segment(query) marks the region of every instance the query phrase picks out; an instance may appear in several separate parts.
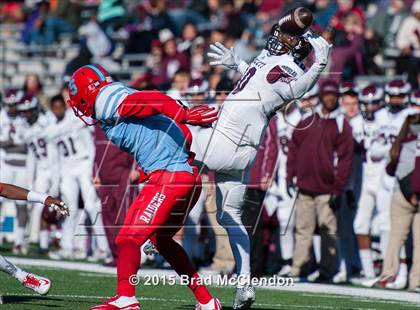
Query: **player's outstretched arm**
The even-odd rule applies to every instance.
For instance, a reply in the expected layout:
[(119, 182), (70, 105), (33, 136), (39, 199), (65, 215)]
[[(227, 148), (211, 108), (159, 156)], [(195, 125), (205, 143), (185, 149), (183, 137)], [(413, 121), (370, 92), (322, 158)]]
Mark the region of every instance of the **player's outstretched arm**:
[(215, 59), (209, 62), (210, 66), (222, 65), (230, 69), (233, 69), (243, 74), (245, 73), (249, 66), (246, 62), (241, 59), (234, 51), (233, 48), (227, 49), (220, 41), (210, 45), (210, 52), (207, 53), (207, 57)]
[(69, 215), (69, 211), (67, 207), (64, 202), (57, 198), (54, 198), (45, 194), (40, 193), (32, 191), (10, 184), (0, 183), (0, 196), (10, 199), (15, 200), (26, 200), (33, 203), (41, 203), (52, 208), (58, 212), (63, 215)]
[(318, 35), (311, 32), (309, 32), (304, 35), (308, 40), (312, 46), (314, 50), (315, 56), (315, 61), (308, 71), (295, 80), (290, 82), (287, 87), (279, 87), (277, 91), (282, 98), (286, 101), (294, 100), (300, 98), (314, 86), (317, 82), (322, 72), (325, 68), (328, 62), (330, 52), (332, 48), (332, 44), (328, 43), (325, 39)]
[(178, 122), (192, 125), (205, 126), (211, 125), (217, 118), (217, 112), (215, 108), (205, 105), (201, 105), (197, 107), (189, 108), (185, 106), (168, 96), (158, 91), (138, 91), (127, 96), (118, 108), (118, 113), (122, 118), (135, 117), (144, 118), (158, 114), (162, 114)]

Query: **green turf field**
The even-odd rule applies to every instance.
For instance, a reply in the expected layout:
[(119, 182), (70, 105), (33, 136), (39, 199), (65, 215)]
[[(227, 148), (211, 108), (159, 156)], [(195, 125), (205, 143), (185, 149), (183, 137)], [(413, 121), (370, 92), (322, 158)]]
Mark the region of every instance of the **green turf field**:
[[(89, 273), (51, 268), (29, 268), (24, 269), (49, 277), (54, 282), (49, 295), (45, 297), (34, 295), (31, 291), (21, 287), (19, 283), (0, 272), (0, 291), (6, 304), (0, 305), (0, 309), (26, 309), (30, 310), (43, 309), (84, 309), (102, 302), (107, 297), (113, 295), (116, 277), (111, 275), (95, 273)], [(256, 302), (253, 309), (280, 309), (284, 310), (297, 309), (344, 309), (348, 310), (365, 309), (387, 309), (392, 310), (407, 309), (412, 310), (420, 308), (418, 304), (390, 301), (333, 295), (319, 295), (313, 294), (259, 289)], [(179, 286), (138, 286), (137, 295), (140, 300), (142, 309), (160, 310), (165, 309), (194, 309), (194, 298), (187, 288)], [(230, 309), (234, 290), (230, 288), (220, 288), (212, 287), (211, 292), (221, 300), (224, 309)]]

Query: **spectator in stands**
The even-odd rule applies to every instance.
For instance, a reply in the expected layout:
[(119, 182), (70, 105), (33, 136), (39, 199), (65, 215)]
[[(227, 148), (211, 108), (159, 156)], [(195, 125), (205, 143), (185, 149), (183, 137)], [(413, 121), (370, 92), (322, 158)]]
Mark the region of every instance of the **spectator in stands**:
[(415, 110), (412, 115), (408, 116), (396, 140), (392, 146), (390, 154), (391, 160), (387, 167), (387, 173), (391, 175), (396, 176), (398, 185), (395, 188), (392, 200), (391, 217), (391, 231), (386, 254), (382, 273), (377, 283), (378, 287), (392, 287), (392, 283), (396, 280), (400, 264), (400, 252), (412, 229), (413, 235), (413, 260), (409, 280), (409, 289), (420, 293), (420, 214), (419, 210), (420, 206), (419, 200), (420, 196), (420, 158), (419, 154), (420, 136), (420, 107), (416, 106)]
[(198, 33), (195, 25), (191, 23), (189, 23), (184, 25), (182, 32), (182, 36), (177, 44), (177, 50), (180, 52), (185, 52), (190, 53), (190, 49), (194, 40), (195, 40), (198, 35)]
[(163, 83), (164, 79), (162, 72), (162, 68), (161, 64), (163, 57), (163, 45), (158, 39), (154, 39), (151, 44), (151, 50), (150, 54), (148, 54), (145, 65), (146, 65), (148, 77), (151, 85), (157, 87)]
[(172, 87), (168, 92), (167, 94), (171, 97), (178, 100), (186, 100), (187, 93), (191, 78), (190, 72), (185, 70), (178, 70), (175, 74), (173, 80)]
[(276, 166), (278, 150), (277, 133), (276, 119), (272, 119), (270, 122), (263, 139), (250, 172), (248, 185), (245, 195), (245, 202), (242, 215), (242, 220), (247, 230), (251, 244), (251, 272), (252, 276), (261, 276), (264, 274), (266, 261), (266, 253), (264, 245), (263, 222), (263, 204), (267, 191), (272, 183)]
[(82, 6), (79, 1), (69, 0), (50, 0), (51, 11), (51, 15), (64, 21), (69, 24), (75, 29), (79, 27), (81, 23), (81, 17), (80, 15), (82, 10)]
[(177, 51), (176, 42), (175, 38), (171, 38), (163, 41), (163, 52), (164, 52), (162, 61), (161, 65), (161, 69), (163, 80), (162, 82), (168, 84), (173, 78), (175, 73), (180, 69), (189, 70), (190, 68), (190, 63), (188, 58), (185, 53), (181, 53)]
[(5, 2), (7, 3), (0, 4), (0, 23), (19, 23), (23, 22), (24, 18), (24, 13), (23, 8), (21, 3), (17, 2)]
[(91, 61), (100, 65), (106, 68), (110, 71), (114, 71), (119, 69), (119, 65), (110, 58), (114, 45), (109, 35), (107, 35), (101, 26), (97, 22), (96, 16), (92, 16), (90, 20), (87, 24), (83, 26), (79, 29), (79, 34), (83, 37), (82, 45), (86, 45), (92, 57)]
[(380, 42), (381, 46), (384, 50), (383, 52), (386, 57), (396, 57), (400, 54), (396, 47), (396, 36), (400, 27), (402, 22), (408, 14), (403, 0), (391, 0), (387, 10), (381, 10), (377, 7), (377, 11), (367, 21), (367, 30), (364, 37), (369, 41), (377, 39)]
[(126, 53), (145, 53), (150, 51), (150, 45), (153, 39), (157, 38), (160, 31), (164, 29), (168, 29), (173, 33), (177, 33), (176, 28), (171, 18), (166, 10), (166, 4), (164, 0), (153, 0), (149, 1), (144, 1), (140, 4), (135, 12), (131, 17), (132, 21), (130, 24), (126, 25), (125, 29), (129, 32), (129, 38), (126, 47)]
[(327, 80), (321, 85), (320, 98), (321, 105), (317, 107), (314, 115), (303, 118), (299, 123), (293, 133), (292, 138), (289, 143), (289, 150), (287, 162), (287, 182), (289, 190), (297, 186), (299, 190), (295, 206), (296, 225), (295, 246), (291, 276), (303, 276), (308, 270), (313, 236), (317, 226), (321, 237), (321, 244), (322, 258), (320, 263), (318, 281), (330, 281), (336, 272), (337, 244), (337, 221), (335, 212), (339, 206), (339, 198), (351, 172), (353, 152), (353, 141), (351, 127), (338, 108), (338, 84), (332, 80)]
[(222, 22), (223, 18), (223, 11), (221, 5), (222, 4), (220, 0), (207, 0), (207, 4), (205, 9), (204, 9), (202, 13), (205, 18), (210, 22), (210, 29), (214, 30), (219, 28)]
[(60, 34), (74, 32), (75, 28), (65, 20), (58, 16), (54, 15), (54, 11), (51, 10), (50, 1), (42, 0), (37, 2), (36, 7), (32, 11), (27, 20), (22, 33), (22, 39), (25, 44), (43, 44), (48, 45), (56, 42)]
[(98, 20), (103, 26), (106, 32), (110, 33), (119, 29), (125, 24), (126, 14), (124, 5), (123, 0), (101, 0), (98, 10)]
[(314, 13), (314, 29), (320, 33), (324, 31), (328, 26), (332, 17), (333, 17), (336, 12), (337, 8), (335, 1), (331, 0), (316, 0), (312, 6), (311, 8)]
[(420, 76), (418, 68), (420, 67), (420, 0), (416, 0), (413, 4), (411, 11), (411, 15), (404, 19), (398, 32), (396, 39), (396, 43), (397, 47), (400, 51), (401, 55), (398, 59), (396, 69), (397, 73), (401, 73), (405, 72), (408, 73), (408, 80), (414, 89), (418, 88)]
[(354, 5), (354, 1), (350, 0), (338, 0), (338, 11), (335, 16), (331, 19), (330, 24), (331, 32), (323, 32), (333, 43), (334, 45), (331, 56), (330, 78), (334, 79), (335, 81), (340, 82), (341, 78), (348, 79), (352, 79), (355, 73), (363, 74), (363, 67), (362, 56), (360, 50), (363, 41), (364, 23), (364, 16), (363, 12), (359, 7)]
[(197, 37), (193, 42), (191, 49), (191, 76), (193, 80), (202, 80), (205, 74), (210, 71), (210, 67), (205, 60), (205, 42), (203, 37)]
[(238, 11), (235, 7), (234, 0), (223, 0), (222, 5), (223, 14), (223, 18), (222, 22), (218, 26), (222, 29), (228, 34), (237, 39), (240, 38), (244, 29), (244, 25), (242, 21), (241, 17)]
[(45, 111), (49, 110), (49, 101), (48, 97), (44, 94), (43, 90), (43, 86), (40, 80), (40, 78), (38, 74), (34, 73), (30, 73), (26, 75), (25, 81), (22, 89), (26, 95), (39, 97), (38, 98), (41, 104), (41, 108)]

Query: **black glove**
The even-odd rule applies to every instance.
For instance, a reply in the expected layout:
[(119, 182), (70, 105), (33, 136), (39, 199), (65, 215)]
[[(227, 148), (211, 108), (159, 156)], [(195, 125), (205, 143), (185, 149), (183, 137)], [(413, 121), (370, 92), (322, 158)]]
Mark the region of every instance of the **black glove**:
[(334, 195), (336, 194), (332, 194), (330, 195), (329, 204), (330, 208), (335, 212), (336, 211), (340, 208), (340, 196)]
[(296, 191), (296, 187), (293, 181), (289, 181), (286, 186), (286, 190), (289, 197), (292, 198), (295, 191)]

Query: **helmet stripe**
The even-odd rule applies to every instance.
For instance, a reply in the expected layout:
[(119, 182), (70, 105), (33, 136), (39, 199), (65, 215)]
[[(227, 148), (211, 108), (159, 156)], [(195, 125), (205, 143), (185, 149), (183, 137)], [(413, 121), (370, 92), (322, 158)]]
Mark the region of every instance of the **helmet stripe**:
[(93, 65), (88, 65), (84, 66), (87, 67), (95, 71), (96, 74), (98, 75), (101, 80), (101, 81), (105, 81), (106, 79), (105, 75), (95, 66)]

